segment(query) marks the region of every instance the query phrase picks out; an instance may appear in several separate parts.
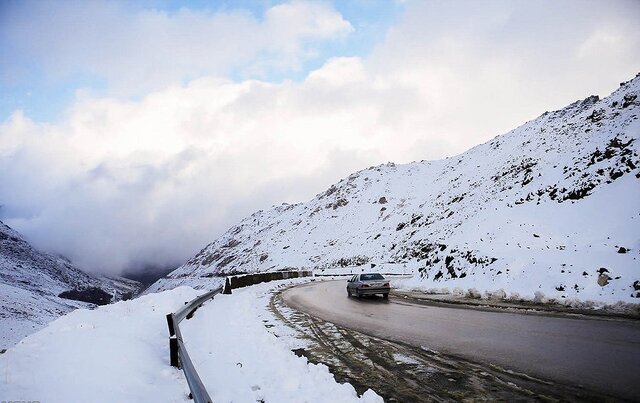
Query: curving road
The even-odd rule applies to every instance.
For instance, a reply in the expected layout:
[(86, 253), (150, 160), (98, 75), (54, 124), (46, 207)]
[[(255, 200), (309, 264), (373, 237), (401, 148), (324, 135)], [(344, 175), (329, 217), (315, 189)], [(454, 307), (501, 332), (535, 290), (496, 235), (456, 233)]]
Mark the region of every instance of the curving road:
[(347, 297), (345, 280), (315, 282), (291, 288), (283, 292), (283, 300), (290, 307), (320, 318), (370, 335), (460, 356), (472, 360), (496, 365), (533, 376), (579, 386), (618, 397), (634, 400), (640, 396), (640, 322), (629, 320), (608, 320), (582, 317), (486, 311), (452, 306), (415, 304), (399, 298), (384, 300), (380, 297), (356, 299)]

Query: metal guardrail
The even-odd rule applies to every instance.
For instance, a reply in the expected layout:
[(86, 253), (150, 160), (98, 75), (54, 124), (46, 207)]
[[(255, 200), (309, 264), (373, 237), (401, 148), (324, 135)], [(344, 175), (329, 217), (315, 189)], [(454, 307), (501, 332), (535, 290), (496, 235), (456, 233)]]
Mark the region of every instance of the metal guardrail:
[[(212, 403), (212, 400), (202, 382), (188, 354), (180, 331), (179, 324), (183, 319), (191, 319), (194, 313), (199, 307), (219, 293), (223, 292), (223, 286), (197, 297), (187, 303), (175, 313), (170, 313), (166, 315), (170, 337), (169, 341), (170, 351), (170, 361), (172, 366), (182, 369), (191, 392), (190, 397), (197, 403)], [(307, 277), (312, 275), (312, 271), (286, 271), (282, 272), (256, 273), (226, 278), (224, 290), (224, 294), (231, 294), (232, 289), (274, 280), (303, 277)]]
[(180, 322), (185, 319), (190, 319), (195, 311), (205, 302), (222, 292), (222, 286), (216, 289), (206, 293), (192, 300), (175, 313), (171, 313), (167, 314), (167, 320), (170, 336), (170, 357), (171, 365), (175, 367), (182, 368), (189, 387), (191, 391), (191, 396), (196, 403), (213, 403), (197, 372), (189, 356), (183, 341), (179, 326)]

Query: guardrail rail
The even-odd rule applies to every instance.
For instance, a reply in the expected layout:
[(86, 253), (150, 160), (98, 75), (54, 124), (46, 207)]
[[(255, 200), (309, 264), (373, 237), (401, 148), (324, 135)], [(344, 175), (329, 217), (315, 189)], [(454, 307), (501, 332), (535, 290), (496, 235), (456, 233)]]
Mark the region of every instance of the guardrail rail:
[(219, 287), (193, 299), (175, 313), (170, 313), (166, 315), (169, 332), (170, 362), (172, 366), (183, 369), (190, 391), (190, 397), (197, 403), (212, 403), (212, 400), (202, 382), (190, 358), (186, 348), (180, 331), (179, 324), (183, 319), (191, 319), (195, 311), (206, 302), (219, 293), (231, 294), (231, 289), (234, 289), (264, 282), (268, 282), (274, 280), (313, 276), (312, 271), (280, 271), (276, 272), (266, 272), (226, 277), (224, 287)]

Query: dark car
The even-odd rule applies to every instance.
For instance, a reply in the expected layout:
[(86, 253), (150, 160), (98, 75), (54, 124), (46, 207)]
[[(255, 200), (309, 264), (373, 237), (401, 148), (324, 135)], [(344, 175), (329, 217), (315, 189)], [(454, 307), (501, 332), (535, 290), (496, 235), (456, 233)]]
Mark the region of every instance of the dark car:
[(348, 280), (347, 281), (347, 293), (350, 298), (353, 295), (359, 297), (363, 295), (367, 295), (382, 294), (383, 298), (387, 299), (390, 291), (390, 283), (380, 273), (367, 273), (365, 274), (359, 274), (355, 275)]

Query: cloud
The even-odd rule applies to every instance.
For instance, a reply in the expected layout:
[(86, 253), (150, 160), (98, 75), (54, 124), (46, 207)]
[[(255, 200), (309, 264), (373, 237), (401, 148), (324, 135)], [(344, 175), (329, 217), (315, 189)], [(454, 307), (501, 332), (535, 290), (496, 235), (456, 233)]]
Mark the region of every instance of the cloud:
[(138, 8), (129, 3), (72, 1), (55, 3), (35, 1), (15, 4), (7, 7), (0, 32), (5, 40), (21, 57), (13, 62), (5, 61), (10, 67), (17, 63), (24, 68), (35, 61), (52, 80), (70, 76), (87, 75), (106, 81), (111, 94), (124, 95), (138, 95), (176, 83), (206, 75), (227, 75), (233, 71), (236, 75), (266, 76), (271, 72), (289, 72), (300, 68), (303, 62), (316, 56), (316, 46), (322, 41), (342, 39), (354, 29), (335, 9), (325, 3), (304, 1), (294, 1), (267, 8), (262, 17), (256, 17), (247, 11), (221, 9), (216, 11), (180, 9), (175, 12)]
[[(218, 79), (200, 79), (182, 87), (173, 87), (150, 94), (137, 102), (100, 98), (83, 98), (69, 111), (67, 120), (59, 125), (35, 124), (18, 112), (0, 128), (0, 168), (5, 179), (0, 184), (0, 194), (5, 205), (3, 215), (9, 223), (27, 234), (39, 246), (62, 253), (86, 268), (102, 271), (119, 271), (132, 265), (178, 263), (205, 243), (251, 211), (285, 201), (298, 201), (330, 184), (333, 179), (381, 158), (374, 143), (368, 151), (362, 145), (370, 142), (371, 124), (357, 115), (367, 116), (375, 105), (363, 105), (362, 111), (335, 109), (332, 105), (340, 87), (315, 77), (301, 83), (288, 82), (278, 85), (255, 81), (237, 83)], [(313, 101), (307, 100), (307, 93), (320, 88), (328, 93), (326, 98)], [(344, 136), (346, 130), (354, 130), (354, 135)]]
[[(277, 203), (303, 201), (357, 169), (389, 161), (402, 162), (451, 156), (548, 111), (595, 92), (605, 95), (640, 71), (640, 31), (632, 16), (637, 15), (638, 2), (549, 2), (538, 5), (527, 2), (471, 2), (418, 2), (406, 4), (406, 13), (368, 57), (333, 57), (300, 81), (232, 80), (223, 76), (236, 64), (259, 66), (265, 60), (279, 60), (293, 66), (311, 49), (306, 42), (341, 35), (350, 30), (350, 24), (323, 3), (290, 3), (270, 8), (260, 22), (245, 14), (225, 11), (224, 22), (227, 35), (254, 49), (229, 62), (214, 43), (189, 50), (174, 49), (186, 56), (213, 51), (228, 67), (181, 83), (166, 85), (134, 100), (98, 96), (82, 91), (61, 121), (54, 124), (35, 123), (18, 111), (0, 127), (0, 191), (1, 217), (29, 237), (37, 246), (64, 254), (89, 270), (117, 273), (131, 266), (178, 264), (251, 212)], [(174, 23), (196, 27), (198, 18), (216, 22), (221, 13), (195, 17), (191, 11), (183, 10), (175, 14), (149, 13), (138, 38), (147, 38), (168, 29), (175, 41), (166, 51), (189, 42), (187, 32), (200, 37), (204, 29), (171, 30)], [(116, 62), (99, 67), (121, 84), (143, 74), (155, 58), (170, 60), (156, 49), (137, 57), (132, 50), (149, 41), (132, 38), (133, 46), (125, 53), (134, 57), (131, 75)], [(77, 55), (82, 47), (73, 41), (60, 59), (74, 65), (93, 58)], [(198, 75), (198, 68), (178, 67), (174, 76)], [(172, 76), (172, 67), (158, 63), (160, 73)], [(139, 27), (140, 14), (125, 20)], [(268, 33), (272, 38), (253, 38)], [(238, 46), (231, 38), (230, 49)]]
[(432, 1), (410, 3), (398, 24), (391, 28), (385, 40), (367, 60), (367, 69), (391, 81), (410, 84), (426, 101), (424, 114), (436, 117), (422, 127), (434, 130), (457, 146), (469, 145), (468, 139), (473, 138), (477, 142), (506, 131), (547, 110), (561, 107), (592, 92), (604, 95), (613, 90), (620, 81), (634, 76), (640, 69), (640, 30), (632, 16), (640, 14), (640, 3), (631, 1), (600, 2), (596, 1), (533, 2), (525, 1)]

